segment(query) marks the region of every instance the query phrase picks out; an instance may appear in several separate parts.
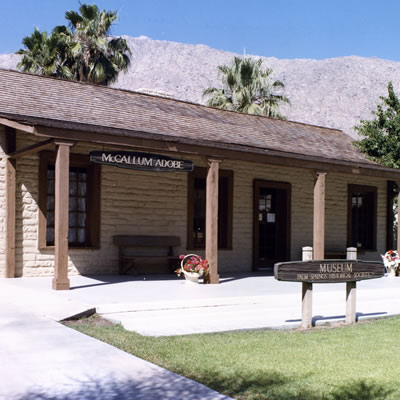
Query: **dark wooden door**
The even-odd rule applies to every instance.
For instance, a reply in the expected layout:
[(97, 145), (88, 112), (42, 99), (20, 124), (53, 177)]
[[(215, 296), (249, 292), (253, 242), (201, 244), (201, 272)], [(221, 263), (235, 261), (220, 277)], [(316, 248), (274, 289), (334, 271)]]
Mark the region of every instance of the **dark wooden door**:
[(286, 183), (255, 180), (254, 185), (254, 269), (272, 268), (276, 262), (289, 261), (290, 237), (290, 184)]

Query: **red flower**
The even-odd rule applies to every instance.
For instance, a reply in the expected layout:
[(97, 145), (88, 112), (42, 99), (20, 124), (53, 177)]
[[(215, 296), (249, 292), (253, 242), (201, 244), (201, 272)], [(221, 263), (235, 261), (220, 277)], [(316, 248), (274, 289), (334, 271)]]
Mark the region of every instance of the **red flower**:
[(200, 274), (208, 274), (209, 269), (209, 265), (207, 260), (203, 260), (200, 256), (189, 254), (191, 255), (180, 255), (178, 259), (182, 260), (181, 264), (181, 268), (176, 271), (177, 275), (179, 276), (184, 272), (194, 272)]

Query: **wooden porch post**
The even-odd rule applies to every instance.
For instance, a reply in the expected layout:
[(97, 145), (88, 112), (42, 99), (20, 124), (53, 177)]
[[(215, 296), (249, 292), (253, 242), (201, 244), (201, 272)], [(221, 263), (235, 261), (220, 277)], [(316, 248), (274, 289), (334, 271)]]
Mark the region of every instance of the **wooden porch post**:
[(70, 287), (70, 282), (68, 276), (68, 235), (69, 213), (69, 153), (71, 144), (67, 143), (56, 143), (57, 147), (56, 153), (55, 176), (55, 269), (52, 288), (56, 290), (68, 290)]
[(16, 161), (8, 158), (6, 161), (6, 228), (6, 244), (5, 263), (6, 267), (5, 276), (7, 278), (15, 278), (15, 268), (16, 264), (15, 259), (15, 241), (16, 219)]
[[(6, 157), (5, 164), (5, 187), (6, 205), (5, 228), (5, 278), (14, 278), (16, 274), (15, 244), (16, 236), (16, 161)], [(8, 155), (16, 150), (16, 130), (6, 126), (1, 128), (4, 132), (1, 138), (1, 146), (6, 154)]]
[[(325, 235), (325, 180), (326, 172), (317, 172), (317, 178), (314, 187), (314, 203), (313, 226), (313, 259), (315, 260), (324, 259)], [(302, 285), (302, 328), (308, 329), (312, 327), (312, 303), (313, 283), (303, 282)], [(303, 262), (306, 255), (307, 257), (307, 253), (303, 252)]]
[(313, 229), (313, 259), (316, 260), (324, 259), (325, 243), (325, 182), (326, 172), (317, 172), (317, 178), (314, 187), (314, 206)]
[(218, 263), (218, 195), (219, 173), (219, 165), (221, 161), (219, 160), (210, 159), (206, 182), (206, 239), (205, 254), (210, 266), (210, 271), (208, 283), (215, 284), (219, 284)]

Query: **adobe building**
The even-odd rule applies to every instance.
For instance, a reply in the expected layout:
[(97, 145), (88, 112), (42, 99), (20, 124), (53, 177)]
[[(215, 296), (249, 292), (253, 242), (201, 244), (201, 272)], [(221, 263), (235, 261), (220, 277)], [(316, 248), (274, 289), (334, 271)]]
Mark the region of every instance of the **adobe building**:
[(68, 289), (70, 274), (117, 274), (119, 266), (119, 254), (113, 238), (118, 235), (175, 236), (179, 238), (174, 249), (175, 254), (197, 253), (208, 257), (211, 268), (211, 282), (218, 282), (218, 274), (226, 272), (248, 272), (272, 267), (275, 262), (301, 259), (302, 246), (314, 246), (314, 259), (339, 258), (348, 246), (357, 247), (359, 259), (379, 260), (379, 255), (392, 247), (393, 184), (400, 179), (400, 171), (378, 165), (368, 160), (352, 145), (350, 137), (339, 130), (224, 111), (172, 99), (0, 69), (0, 128), (1, 150), (0, 173), (0, 275), (8, 277), (52, 275), (54, 289)]

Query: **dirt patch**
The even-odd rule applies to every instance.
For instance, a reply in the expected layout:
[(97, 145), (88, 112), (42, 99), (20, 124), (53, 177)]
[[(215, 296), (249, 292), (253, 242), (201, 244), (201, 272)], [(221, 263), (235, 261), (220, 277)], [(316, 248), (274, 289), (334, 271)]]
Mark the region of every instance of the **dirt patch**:
[(312, 332), (316, 330), (323, 330), (330, 329), (345, 328), (347, 327), (367, 324), (371, 324), (381, 320), (384, 318), (391, 318), (389, 317), (381, 317), (379, 318), (374, 318), (366, 319), (359, 321), (358, 321), (354, 324), (348, 324), (343, 321), (335, 322), (328, 322), (314, 326), (311, 328), (302, 328), (301, 326), (293, 329), (293, 331), (302, 332)]
[(109, 326), (116, 325), (116, 324), (104, 318), (97, 314), (95, 314), (87, 318), (83, 318), (75, 320), (64, 321), (63, 323), (64, 325), (73, 327), (74, 326), (84, 325), (95, 326)]

